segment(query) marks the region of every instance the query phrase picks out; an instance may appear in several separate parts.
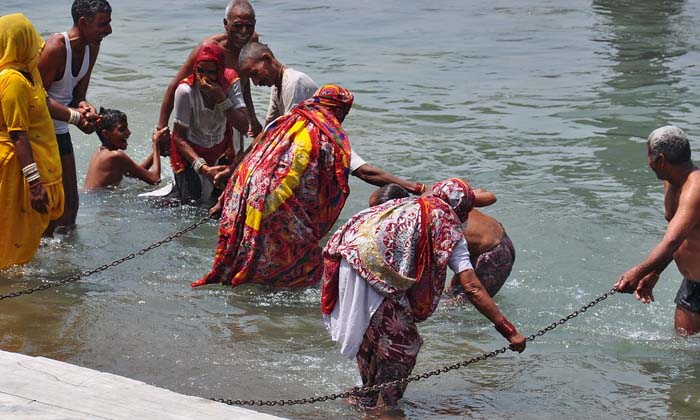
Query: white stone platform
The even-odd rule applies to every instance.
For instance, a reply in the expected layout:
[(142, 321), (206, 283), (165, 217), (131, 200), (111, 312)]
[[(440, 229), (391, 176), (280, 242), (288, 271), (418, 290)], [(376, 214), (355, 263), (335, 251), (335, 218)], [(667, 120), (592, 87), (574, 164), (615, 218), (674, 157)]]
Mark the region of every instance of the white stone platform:
[(127, 378), (41, 357), (33, 357), (15, 353), (0, 351), (0, 420), (58, 420), (111, 419), (137, 420), (204, 419), (210, 420), (229, 419), (271, 420), (281, 418), (238, 407), (234, 407), (197, 397), (183, 395)]

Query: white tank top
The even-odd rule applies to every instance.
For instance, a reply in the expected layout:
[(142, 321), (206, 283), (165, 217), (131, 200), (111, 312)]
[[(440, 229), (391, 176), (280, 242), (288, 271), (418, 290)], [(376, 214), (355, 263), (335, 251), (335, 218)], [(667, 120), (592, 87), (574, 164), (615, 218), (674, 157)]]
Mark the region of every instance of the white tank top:
[[(52, 82), (51, 86), (47, 91), (50, 98), (66, 106), (73, 100), (73, 92), (75, 87), (87, 73), (89, 68), (90, 54), (90, 48), (87, 44), (82, 63), (78, 75), (74, 77), (72, 71), (72, 50), (69, 37), (66, 31), (62, 33), (64, 38), (66, 47), (66, 59), (63, 77), (59, 80)], [(69, 132), (68, 123), (61, 121), (53, 120), (56, 134), (63, 134)]]

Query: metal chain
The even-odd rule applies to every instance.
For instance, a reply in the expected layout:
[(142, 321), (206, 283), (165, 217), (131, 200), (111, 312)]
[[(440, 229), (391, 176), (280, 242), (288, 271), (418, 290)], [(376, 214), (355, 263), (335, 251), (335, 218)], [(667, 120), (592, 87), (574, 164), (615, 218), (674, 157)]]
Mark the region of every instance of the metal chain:
[(11, 292), (0, 296), (0, 301), (5, 299), (17, 297), (33, 293), (37, 291), (42, 291), (54, 287), (77, 281), (77, 280), (119, 265), (128, 260), (134, 259), (137, 255), (141, 255), (175, 239), (195, 229), (210, 220), (212, 216), (207, 216), (187, 227), (163, 239), (137, 251), (114, 261), (108, 264), (105, 264), (94, 269), (83, 271), (58, 281), (47, 283), (31, 288), (23, 290)]
[[(364, 395), (387, 388), (414, 382), (464, 367), (477, 362), (482, 361), (506, 352), (510, 346), (505, 346), (499, 349), (479, 355), (467, 360), (431, 371), (401, 379), (366, 387), (356, 387), (344, 392), (321, 396), (298, 399), (276, 400), (237, 400), (218, 398), (211, 398), (211, 400), (229, 405), (244, 406), (279, 406), (309, 404), (353, 396)], [(542, 336), (548, 332), (576, 317), (617, 292), (614, 287), (607, 292), (574, 312), (542, 329), (526, 338), (526, 341), (532, 341), (536, 338)]]

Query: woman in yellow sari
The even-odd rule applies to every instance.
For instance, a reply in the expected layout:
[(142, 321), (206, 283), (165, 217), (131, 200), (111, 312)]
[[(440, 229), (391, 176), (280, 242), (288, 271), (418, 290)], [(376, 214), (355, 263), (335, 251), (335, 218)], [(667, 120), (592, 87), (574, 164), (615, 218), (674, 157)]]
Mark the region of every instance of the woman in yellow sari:
[(46, 94), (36, 65), (44, 42), (30, 21), (22, 14), (12, 14), (0, 17), (0, 203), (0, 269), (15, 264), (27, 263), (32, 258), (38, 248), (42, 234), (51, 220), (59, 218), (63, 212), (64, 194), (61, 180), (62, 170), (52, 121), (47, 105)]

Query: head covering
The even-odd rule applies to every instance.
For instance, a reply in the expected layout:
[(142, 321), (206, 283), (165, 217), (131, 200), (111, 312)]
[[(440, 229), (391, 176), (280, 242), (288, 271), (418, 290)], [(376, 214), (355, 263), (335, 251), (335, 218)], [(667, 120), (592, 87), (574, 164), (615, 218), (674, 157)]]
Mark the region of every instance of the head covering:
[[(223, 48), (214, 43), (202, 44), (196, 55), (192, 73), (180, 82), (182, 84), (193, 85), (196, 79), (197, 67), (202, 62), (215, 62), (217, 67), (217, 82), (221, 87), (224, 93), (228, 95), (228, 91), (231, 85), (235, 83), (239, 78), (236, 71), (225, 66), (225, 54)], [(210, 165), (215, 163), (222, 155), (227, 155), (230, 159), (235, 153), (233, 145), (233, 126), (228, 121), (223, 141), (211, 148), (205, 148), (194, 143), (188, 142), (198, 155), (204, 158)], [(187, 163), (180, 154), (174, 136), (171, 136), (170, 149), (170, 163), (174, 173), (178, 174), (185, 170)]]
[(43, 40), (29, 19), (21, 13), (17, 13), (0, 17), (0, 71), (7, 69), (13, 69), (31, 74), (34, 83), (41, 83), (41, 77), (37, 66), (39, 57), (44, 44)]
[(321, 87), (315, 92), (313, 96), (300, 104), (302, 106), (313, 107), (319, 105), (323, 106), (332, 111), (339, 122), (343, 122), (344, 118), (348, 113), (352, 105), (354, 98), (353, 94), (345, 88), (338, 85), (330, 84), (326, 84)]
[(217, 66), (217, 81), (224, 91), (226, 93), (229, 87), (238, 77), (238, 76), (233, 69), (227, 69), (225, 63), (225, 53), (222, 47), (214, 43), (208, 43), (201, 46), (196, 55), (192, 73), (180, 82), (192, 86), (196, 79), (197, 67), (202, 62), (215, 62)]
[(471, 186), (464, 180), (456, 178), (451, 178), (435, 184), (432, 189), (432, 194), (450, 205), (462, 222), (466, 221), (469, 213), (475, 205), (475, 195)]

